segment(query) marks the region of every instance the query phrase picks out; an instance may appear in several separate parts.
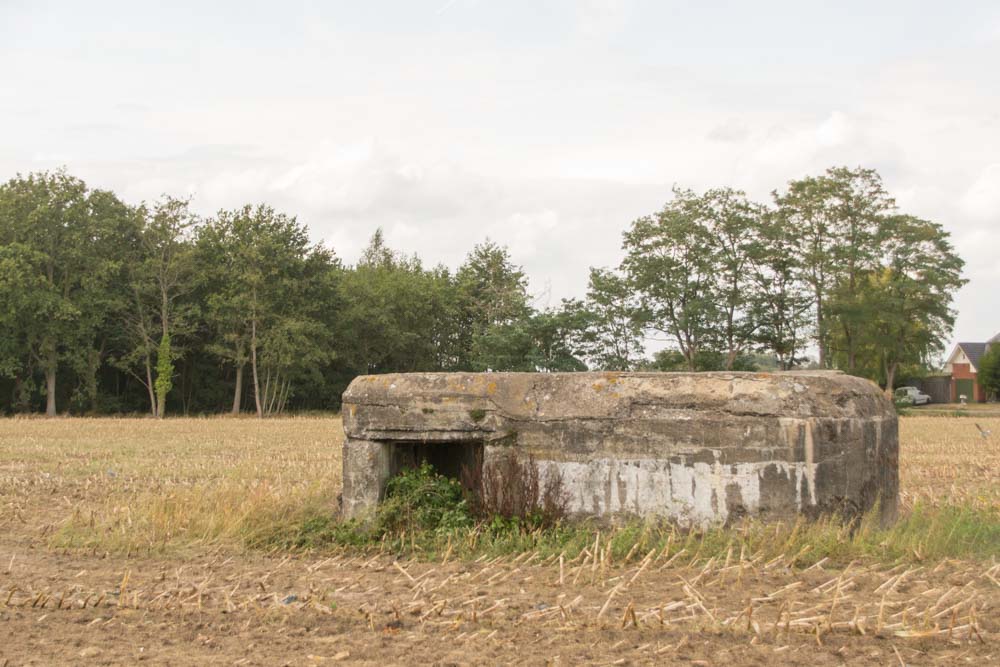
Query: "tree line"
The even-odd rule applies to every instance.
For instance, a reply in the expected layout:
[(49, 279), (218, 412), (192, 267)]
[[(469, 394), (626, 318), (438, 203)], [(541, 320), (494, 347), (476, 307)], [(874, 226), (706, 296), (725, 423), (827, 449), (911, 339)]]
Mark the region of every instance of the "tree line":
[[(415, 371), (739, 370), (815, 366), (866, 376), (891, 389), (899, 375), (930, 364), (953, 325), (952, 295), (963, 283), (961, 262), (941, 225), (899, 212), (875, 170), (834, 168), (790, 183), (765, 205), (730, 187), (699, 193), (677, 187), (663, 209), (633, 221), (623, 235), (623, 256), (618, 268), (591, 268), (586, 295), (549, 308), (534, 308), (525, 273), (505, 248), (487, 240), (472, 248), (461, 267), (425, 266), (419, 257), (389, 247), (379, 229), (355, 264), (347, 266), (330, 248), (311, 242), (305, 225), (266, 205), (248, 205), (203, 218), (193, 212), (188, 200), (165, 196), (153, 203), (127, 204), (110, 191), (91, 188), (64, 170), (17, 175), (0, 187), (0, 412), (189, 414), (251, 411), (262, 417), (293, 410), (338, 408), (341, 391), (358, 374)], [(648, 357), (650, 339), (663, 349)]]

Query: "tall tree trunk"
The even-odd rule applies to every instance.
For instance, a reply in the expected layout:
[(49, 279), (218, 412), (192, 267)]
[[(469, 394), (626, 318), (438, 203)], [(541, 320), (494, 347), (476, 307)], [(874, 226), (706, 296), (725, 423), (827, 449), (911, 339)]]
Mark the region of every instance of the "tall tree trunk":
[[(161, 300), (160, 312), (161, 318), (161, 335), (160, 344), (158, 347), (158, 378), (159, 380), (160, 355), (164, 350), (164, 339), (168, 339), (170, 326), (169, 319), (169, 297), (165, 282), (161, 278), (160, 282)], [(165, 417), (167, 392), (163, 392), (163, 396), (159, 396), (156, 407), (156, 416), (161, 419)], [(166, 349), (168, 353), (168, 359), (172, 353), (169, 343)], [(173, 368), (172, 359), (170, 359), (169, 367), (172, 375)], [(172, 380), (172, 376), (168, 379)]]
[(46, 415), (52, 417), (57, 416), (56, 403), (56, 367), (53, 365), (47, 367), (45, 372), (46, 378), (47, 401), (46, 408)]
[(886, 397), (892, 400), (894, 395), (894, 378), (898, 364), (896, 363), (886, 364), (886, 382), (885, 393)]
[(284, 385), (278, 405), (277, 410), (277, 414), (283, 414), (285, 406), (290, 388), (290, 381), (285, 380)]
[(148, 390), (150, 402), (150, 410), (153, 417), (158, 416), (158, 409), (154, 383), (152, 375), (151, 364), (148, 354), (145, 358), (145, 367), (147, 380), (146, 385)]
[(850, 325), (845, 323), (843, 326), (845, 340), (847, 351), (847, 373), (853, 373), (856, 367), (856, 357), (855, 346), (853, 340), (853, 331)]
[[(738, 354), (735, 343), (734, 326), (735, 315), (733, 308), (730, 307), (727, 312), (727, 352), (725, 366), (725, 370), (731, 371), (736, 358)], [(732, 287), (735, 289), (735, 285)]]
[(251, 356), (252, 376), (254, 388), (254, 395), (257, 414), (258, 418), (263, 418), (263, 413), (261, 401), (257, 362), (256, 318), (254, 317), (251, 322)]
[(263, 392), (263, 399), (262, 403), (265, 415), (270, 414), (270, 401), (269, 397), (270, 393), (271, 375), (271, 370), (269, 366), (266, 370)]
[(240, 363), (236, 368), (236, 376), (234, 398), (231, 412), (234, 416), (240, 414), (241, 405), (241, 401), (243, 390), (243, 380), (244, 364)]
[(55, 342), (50, 345), (47, 344), (45, 369), (46, 383), (46, 415), (52, 417), (57, 416), (56, 395), (56, 377), (58, 360)]
[[(14, 381), (13, 403), (16, 412), (31, 412), (30, 397), (26, 397), (25, 385), (22, 374), (18, 371)], [(30, 378), (30, 368), (28, 374)]]
[(827, 367), (827, 360), (826, 339), (824, 329), (822, 294), (817, 287), (816, 294), (816, 318), (818, 349), (818, 364), (821, 369)]
[(275, 373), (273, 385), (271, 382), (271, 373), (269, 368), (267, 376), (268, 380), (264, 391), (265, 401), (265, 414), (270, 415), (280, 412), (277, 409), (278, 401), (283, 384), (278, 373)]
[(180, 375), (181, 385), (180, 390), (183, 416), (187, 417), (189, 413), (190, 394), (189, 393), (190, 382), (189, 373), (189, 365), (185, 358)]

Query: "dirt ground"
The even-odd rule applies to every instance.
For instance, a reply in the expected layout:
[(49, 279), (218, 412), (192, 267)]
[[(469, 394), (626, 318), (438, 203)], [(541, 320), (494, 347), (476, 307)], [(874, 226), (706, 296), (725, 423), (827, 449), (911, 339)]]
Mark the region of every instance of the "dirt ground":
[(880, 570), (857, 566), (845, 571), (819, 568), (792, 573), (779, 563), (705, 569), (650, 563), (652, 558), (609, 569), (563, 565), (561, 586), (559, 563), (494, 562), (433, 564), (347, 556), (311, 559), (196, 553), (177, 559), (104, 557), (99, 554), (53, 552), (31, 546), (7, 533), (0, 546), (6, 560), (0, 580), (5, 601), (0, 611), (0, 665), (103, 664), (157, 664), (310, 665), (336, 661), (351, 664), (698, 664), (702, 665), (997, 664), (1000, 654), (996, 644), (1000, 611), (1000, 570), (957, 565)]
[[(784, 557), (761, 563), (738, 555), (692, 566), (683, 558), (636, 553), (618, 563), (587, 556), (582, 560), (541, 559), (532, 554), (475, 562), (422, 562), (350, 553), (309, 556), (244, 551), (224, 543), (199, 542), (158, 555), (141, 549), (128, 555), (103, 550), (53, 547), (51, 536), (59, 517), (97, 493), (94, 473), (75, 477), (63, 463), (69, 453), (35, 465), (14, 449), (30, 452), (31, 441), (12, 437), (17, 426), (0, 427), (0, 519), (0, 666), (79, 664), (237, 665), (394, 664), (463, 665), (504, 664), (879, 665), (1000, 664), (1000, 562), (921, 562), (896, 566), (868, 563), (791, 569)], [(602, 543), (586, 553), (604, 554)], [(156, 438), (151, 429), (137, 437)], [(84, 449), (96, 446), (81, 436)]]

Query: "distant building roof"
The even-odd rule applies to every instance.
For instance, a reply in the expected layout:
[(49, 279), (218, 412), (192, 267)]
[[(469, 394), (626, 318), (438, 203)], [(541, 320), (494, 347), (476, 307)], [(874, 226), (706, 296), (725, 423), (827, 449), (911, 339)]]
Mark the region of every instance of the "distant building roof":
[(958, 345), (969, 359), (972, 366), (978, 370), (978, 365), (980, 360), (985, 353), (988, 344), (983, 342), (978, 343), (958, 343)]

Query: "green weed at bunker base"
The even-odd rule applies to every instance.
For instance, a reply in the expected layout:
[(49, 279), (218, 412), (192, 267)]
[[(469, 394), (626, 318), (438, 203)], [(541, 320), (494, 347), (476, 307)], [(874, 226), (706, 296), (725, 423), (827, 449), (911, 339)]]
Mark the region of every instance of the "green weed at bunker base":
[(472, 559), (530, 553), (541, 559), (561, 556), (570, 561), (592, 552), (598, 543), (602, 558), (612, 562), (633, 561), (654, 550), (665, 559), (674, 558), (678, 565), (693, 565), (714, 559), (739, 558), (770, 560), (781, 557), (792, 567), (807, 567), (823, 560), (832, 566), (844, 566), (854, 560), (888, 563), (934, 563), (949, 559), (988, 561), (1000, 552), (1000, 511), (960, 504), (917, 505), (888, 529), (881, 528), (877, 508), (864, 516), (850, 520), (834, 515), (813, 520), (767, 523), (746, 517), (726, 526), (686, 529), (664, 520), (629, 519), (615, 525), (601, 525), (592, 520), (564, 520), (543, 527), (533, 518), (474, 517), (452, 481), (434, 480), (417, 471), (399, 485), (407, 490), (381, 506), (372, 521), (340, 520), (334, 513), (313, 508), (286, 524), (272, 524), (274, 531), (259, 535), (249, 547), (303, 550), (324, 553), (351, 551), (391, 553), (431, 561), (447, 558)]

